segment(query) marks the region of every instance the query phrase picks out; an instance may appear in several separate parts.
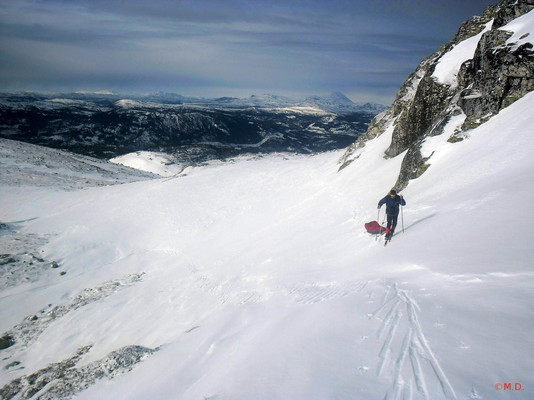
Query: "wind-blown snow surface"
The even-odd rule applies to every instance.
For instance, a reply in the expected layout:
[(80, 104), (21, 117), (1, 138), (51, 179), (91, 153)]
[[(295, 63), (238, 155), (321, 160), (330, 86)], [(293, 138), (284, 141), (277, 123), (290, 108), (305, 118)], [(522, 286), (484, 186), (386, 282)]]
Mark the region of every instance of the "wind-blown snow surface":
[(433, 75), (439, 83), (449, 85), (453, 87), (457, 87), (457, 75), (462, 64), (467, 60), (472, 59), (482, 35), (492, 28), (493, 20), (491, 20), (480, 33), (457, 44), (451, 50), (444, 54), (435, 68)]
[[(134, 345), (156, 350), (128, 373), (111, 380), (105, 378), (76, 395), (76, 399), (435, 399), (498, 398), (525, 399), (533, 397), (534, 337), (534, 285), (532, 227), (534, 152), (532, 117), (534, 94), (529, 94), (472, 132), (467, 140), (452, 145), (443, 136), (424, 145), (435, 150), (429, 170), (405, 189), (404, 225), (386, 248), (363, 231), (363, 224), (376, 218), (376, 204), (395, 182), (403, 155), (387, 161), (382, 156), (391, 139), (391, 129), (362, 148), (358, 159), (338, 174), (338, 152), (306, 157), (270, 157), (215, 164), (191, 170), (186, 176), (68, 192), (3, 185), (0, 200), (0, 220), (24, 233), (49, 237), (41, 256), (58, 262), (65, 275), (47, 273), (37, 282), (4, 288), (0, 295), (0, 332), (7, 331), (49, 305), (76, 304), (64, 314), (47, 323), (27, 345), (16, 344), (0, 353), (0, 385), (78, 354), (80, 366), (87, 366), (118, 349)], [(107, 288), (116, 284), (118, 290), (98, 289), (92, 302), (79, 303), (84, 288)], [(496, 391), (497, 383), (520, 384), (520, 391)], [(4, 366), (17, 360), (24, 369)]]
[(532, 43), (531, 33), (534, 32), (534, 11), (529, 12), (515, 19), (505, 26), (499, 29), (510, 31), (514, 34), (507, 40), (507, 44), (513, 43), (516, 48), (528, 42)]

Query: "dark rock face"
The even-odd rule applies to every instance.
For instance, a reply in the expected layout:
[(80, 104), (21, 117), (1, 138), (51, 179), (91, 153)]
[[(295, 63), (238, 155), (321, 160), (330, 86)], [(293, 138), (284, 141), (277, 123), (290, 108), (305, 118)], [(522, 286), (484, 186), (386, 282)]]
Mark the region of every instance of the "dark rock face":
[(447, 104), (449, 99), (449, 91), (447, 86), (437, 83), (431, 76), (431, 74), (426, 74), (419, 84), (412, 104), (399, 119), (394, 131), (392, 143), (386, 151), (386, 156), (390, 157), (394, 157), (407, 149), (416, 140), (424, 136), (431, 129), (436, 117)]
[(507, 24), (513, 20), (531, 11), (534, 7), (534, 0), (505, 0), (500, 3), (496, 13), (494, 22), (493, 29), (497, 29)]
[(405, 157), (404, 157), (397, 183), (396, 182), (395, 187), (399, 190), (403, 188), (403, 185), (399, 182), (407, 182), (420, 176), (424, 173), (429, 166), (426, 162), (431, 156), (424, 158), (421, 153), (421, 149), (422, 141), (418, 141), (417, 144), (410, 147)]
[[(408, 79), (398, 92), (397, 97), (387, 115), (379, 115), (372, 121), (366, 134), (362, 135), (358, 141), (348, 148), (341, 162), (341, 170), (358, 157), (357, 149), (365, 146), (365, 142), (385, 132), (388, 128), (393, 130), (391, 144), (385, 152), (385, 157), (394, 157), (407, 150), (397, 181), (394, 186), (398, 191), (406, 187), (410, 180), (419, 177), (428, 167), (432, 157), (423, 157), (420, 148), (426, 137), (442, 134), (447, 123), (454, 116), (465, 114), (465, 120), (449, 139), (452, 143), (463, 140), (466, 136), (465, 132), (480, 125), (499, 112), (534, 89), (534, 53), (533, 49), (534, 33), (522, 37), (525, 43), (507, 43), (513, 33), (498, 29), (534, 9), (534, 0), (504, 0), (499, 5), (490, 7), (480, 16), (474, 17), (462, 24), (454, 40), (443, 46), (438, 52), (423, 60), (417, 69)], [(459, 43), (482, 32), (486, 25), (493, 20), (491, 28), (481, 36), (473, 58), (464, 62), (456, 76), (456, 84), (440, 83), (433, 74), (441, 59)]]
[(477, 48), (474, 58), (463, 64), (458, 75), (459, 81), (463, 91), (458, 103), (467, 116), (464, 128), (468, 128), (476, 125), (476, 121), (480, 120), (486, 116), (496, 114), (501, 110), (534, 89), (534, 54), (531, 43), (526, 43), (516, 48), (512, 45), (504, 45), (512, 33), (500, 30), (492, 30), (483, 35)]
[(1, 337), (0, 338), (0, 350), (6, 349), (7, 348), (11, 346), (15, 343), (12, 337), (11, 336), (7, 334)]
[[(489, 6), (481, 16), (475, 16), (471, 18), (463, 23), (452, 41), (448, 43), (449, 47), (452, 44), (457, 43), (474, 36), (480, 33), (483, 29), (485, 24), (487, 24), (490, 20), (495, 18), (495, 16), (499, 10), (499, 7), (495, 6)], [(495, 21), (492, 25), (495, 26)]]

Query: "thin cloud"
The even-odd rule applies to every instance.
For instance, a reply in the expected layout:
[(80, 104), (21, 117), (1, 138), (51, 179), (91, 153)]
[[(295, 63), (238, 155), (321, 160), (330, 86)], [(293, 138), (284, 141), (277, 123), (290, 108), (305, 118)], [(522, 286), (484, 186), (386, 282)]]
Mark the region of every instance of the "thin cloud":
[[(250, 95), (255, 90), (276, 92), (313, 93), (337, 90), (349, 93), (369, 93), (374, 86), (386, 103), (394, 97), (396, 90), (421, 60), (453, 37), (461, 21), (475, 13), (481, 13), (489, 1), (454, 2), (457, 10), (451, 11), (450, 1), (421, 2), (416, 10), (412, 2), (383, 0), (341, 2), (307, 1), (232, 1), (186, 0), (178, 2), (169, 0), (128, 2), (111, 0), (50, 0), (46, 1), (10, 0), (0, 3), (0, 90), (79, 89), (88, 88), (130, 91), (171, 90), (190, 94), (216, 92), (224, 88)], [(454, 15), (459, 22), (448, 20), (449, 15)]]

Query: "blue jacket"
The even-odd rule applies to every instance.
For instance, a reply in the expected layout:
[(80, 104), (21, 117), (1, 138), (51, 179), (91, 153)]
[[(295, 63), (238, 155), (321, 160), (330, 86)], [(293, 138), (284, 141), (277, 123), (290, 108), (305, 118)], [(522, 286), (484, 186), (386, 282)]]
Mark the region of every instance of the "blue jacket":
[(386, 214), (389, 216), (398, 216), (399, 212), (399, 205), (405, 206), (406, 204), (405, 200), (398, 195), (395, 195), (395, 197), (391, 197), (390, 195), (387, 195), (379, 201), (378, 206), (380, 207), (384, 204), (386, 204)]

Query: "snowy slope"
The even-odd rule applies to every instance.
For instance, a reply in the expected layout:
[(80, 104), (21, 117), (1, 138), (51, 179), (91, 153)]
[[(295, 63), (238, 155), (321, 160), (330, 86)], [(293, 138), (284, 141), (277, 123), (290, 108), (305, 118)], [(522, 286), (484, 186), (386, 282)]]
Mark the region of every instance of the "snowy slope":
[[(359, 158), (338, 174), (339, 151), (316, 156), (268, 157), (194, 168), (184, 177), (65, 192), (2, 181), (0, 201), (0, 221), (29, 246), (33, 237), (42, 239), (36, 251), (46, 262), (57, 262), (59, 269), (44, 269), (29, 282), (4, 280), (0, 298), (0, 332), (8, 332), (17, 342), (0, 353), (0, 387), (39, 370), (43, 381), (41, 390), (61, 399), (73, 395), (51, 371), (70, 367), (70, 387), (75, 387), (76, 399), (404, 399), (529, 399), (533, 394), (534, 248), (530, 234), (534, 167), (531, 114), (534, 98), (532, 92), (472, 132), (467, 140), (452, 145), (443, 134), (425, 145), (435, 151), (429, 170), (405, 189), (404, 225), (386, 248), (363, 232), (363, 223), (376, 218), (376, 204), (396, 179), (403, 154), (387, 161), (381, 156), (390, 143), (392, 128), (359, 150)], [(519, 391), (497, 390), (495, 384), (521, 384)], [(0, 235), (1, 253), (8, 253), (5, 234)], [(72, 365), (54, 364), (69, 359)]]
[(138, 151), (139, 152), (131, 153), (110, 159), (110, 162), (122, 165), (166, 177), (174, 176), (180, 173), (184, 170), (185, 166), (177, 164), (165, 153), (156, 152)]
[(490, 21), (480, 33), (459, 43), (449, 51), (443, 55), (437, 64), (432, 76), (436, 78), (439, 83), (448, 85), (454, 88), (458, 85), (457, 76), (461, 66), (466, 61), (472, 59), (482, 35), (491, 29), (493, 21)]
[(102, 186), (156, 178), (153, 174), (139, 171), (139, 167), (135, 169), (112, 164), (98, 159), (69, 152), (6, 139), (0, 138), (0, 166), (1, 170), (0, 181), (0, 186), (40, 186), (48, 188), (55, 187), (62, 190), (77, 189), (95, 186)]
[(531, 35), (534, 30), (534, 12), (531, 11), (515, 19), (504, 27), (500, 29), (511, 32), (514, 34), (507, 40), (507, 44), (513, 44), (516, 49), (526, 43), (532, 43), (532, 39)]

